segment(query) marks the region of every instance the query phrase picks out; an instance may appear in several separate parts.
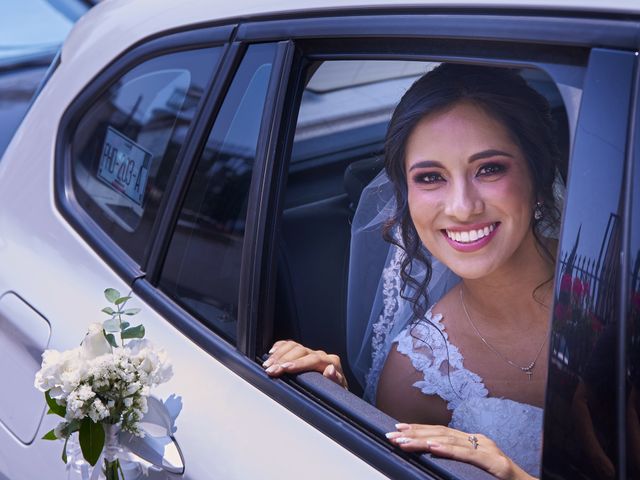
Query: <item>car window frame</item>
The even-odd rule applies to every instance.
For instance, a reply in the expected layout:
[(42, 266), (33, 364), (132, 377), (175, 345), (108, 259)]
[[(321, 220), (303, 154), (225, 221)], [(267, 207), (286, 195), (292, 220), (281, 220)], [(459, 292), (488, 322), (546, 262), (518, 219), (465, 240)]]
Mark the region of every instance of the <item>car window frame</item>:
[[(223, 49), (221, 55), (225, 54), (234, 26), (230, 25), (225, 27), (204, 28), (183, 32), (175, 32), (139, 43), (123, 52), (103, 69), (98, 76), (85, 87), (70, 104), (61, 117), (55, 149), (54, 178), (54, 195), (56, 206), (63, 216), (90, 246), (100, 254), (111, 268), (124, 280), (131, 283), (137, 278), (144, 278), (152, 248), (141, 262), (136, 261), (108, 235), (78, 202), (73, 185), (72, 170), (71, 145), (77, 124), (92, 104), (92, 100), (101, 96), (122, 76), (145, 61), (165, 54), (204, 48), (218, 47)], [(174, 170), (181, 164), (195, 161), (189, 145), (199, 143), (195, 126), (199, 124), (205, 102), (220, 71), (220, 64), (208, 82), (199, 105), (175, 161)], [(161, 230), (159, 219), (163, 218), (167, 207), (166, 198), (175, 183), (175, 175), (171, 174), (149, 238), (154, 240)]]

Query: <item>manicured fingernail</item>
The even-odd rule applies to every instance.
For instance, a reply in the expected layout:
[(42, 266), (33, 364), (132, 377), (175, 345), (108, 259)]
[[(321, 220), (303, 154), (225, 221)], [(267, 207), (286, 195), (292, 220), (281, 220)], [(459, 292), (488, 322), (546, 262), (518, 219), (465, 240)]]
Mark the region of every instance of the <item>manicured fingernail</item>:
[(269, 367), (273, 362), (274, 361), (270, 358), (268, 359), (264, 362), (263, 362), (262, 366), (265, 367)]
[(400, 437), (395, 439), (395, 442), (400, 445), (407, 444), (411, 442), (411, 439), (406, 437)]
[(277, 349), (274, 345), (268, 352), (268, 354), (270, 354), (274, 353)]
[(336, 370), (334, 366), (332, 365), (330, 365), (327, 370), (329, 375), (334, 375), (336, 374)]
[(429, 447), (432, 448), (439, 448), (442, 446), (438, 443), (434, 442), (430, 440), (427, 440), (426, 442)]
[(396, 429), (397, 429), (400, 431), (408, 430), (412, 428), (411, 427), (409, 424), (403, 423), (399, 423), (395, 424)]
[(399, 437), (402, 434), (399, 432), (387, 432), (389, 433), (385, 433), (386, 438), (391, 439)]
[(270, 365), (266, 370), (267, 373), (273, 373), (277, 371), (279, 367), (279, 365)]
[(292, 367), (294, 364), (291, 362), (286, 362), (280, 365), (280, 367), (284, 369), (286, 369)]

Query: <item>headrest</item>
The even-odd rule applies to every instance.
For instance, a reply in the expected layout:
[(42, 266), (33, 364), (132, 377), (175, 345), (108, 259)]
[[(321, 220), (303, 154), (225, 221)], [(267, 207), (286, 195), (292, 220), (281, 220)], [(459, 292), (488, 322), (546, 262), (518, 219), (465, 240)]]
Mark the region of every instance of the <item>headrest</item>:
[(350, 207), (355, 210), (363, 190), (383, 168), (384, 160), (383, 156), (376, 156), (357, 161), (350, 164), (346, 169), (344, 175), (344, 188), (350, 200)]

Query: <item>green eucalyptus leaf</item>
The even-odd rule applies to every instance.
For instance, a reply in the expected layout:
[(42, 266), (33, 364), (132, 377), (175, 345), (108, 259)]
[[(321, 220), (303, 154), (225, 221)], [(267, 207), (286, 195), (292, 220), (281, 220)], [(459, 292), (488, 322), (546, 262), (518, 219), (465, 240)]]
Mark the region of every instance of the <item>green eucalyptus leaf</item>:
[(116, 314), (116, 310), (115, 312), (111, 307), (106, 307), (101, 310), (101, 311), (109, 315), (113, 315)]
[(129, 296), (125, 296), (123, 297), (117, 298), (113, 303), (117, 304), (115, 305), (119, 305), (123, 304), (133, 297)]
[(121, 329), (122, 330), (123, 330), (127, 329), (130, 325), (130, 323), (125, 321), (124, 321), (120, 323)]
[(120, 293), (119, 291), (112, 288), (106, 288), (104, 292), (105, 298), (110, 302), (114, 304), (116, 300), (120, 298)]
[(48, 432), (41, 438), (44, 440), (57, 440), (54, 429), (53, 429)]
[(103, 327), (105, 331), (110, 332), (119, 332), (121, 328), (120, 327), (120, 322), (116, 319), (112, 318), (103, 322)]
[(54, 414), (58, 415), (65, 418), (66, 412), (66, 407), (60, 405), (54, 400), (56, 399), (51, 398), (49, 394), (50, 390), (45, 391), (45, 398), (46, 402), (49, 407), (49, 411), (46, 413)]
[(97, 462), (103, 449), (105, 440), (105, 434), (104, 429), (101, 423), (95, 423), (89, 418), (84, 418), (81, 423), (79, 433), (79, 441), (83, 456), (93, 467)]
[(119, 347), (118, 346), (115, 336), (111, 333), (105, 333), (105, 337), (110, 345), (115, 348)]
[(143, 325), (139, 325), (137, 326), (128, 328), (122, 332), (121, 337), (122, 335), (122, 339), (143, 338), (145, 334), (145, 330)]
[(62, 459), (63, 463), (67, 464), (67, 455), (66, 450), (68, 441), (68, 437), (64, 439), (66, 440), (65, 441), (62, 452)]
[(127, 309), (122, 312), (123, 313), (126, 315), (134, 315), (138, 314), (141, 310), (140, 308), (129, 308), (131, 309)]

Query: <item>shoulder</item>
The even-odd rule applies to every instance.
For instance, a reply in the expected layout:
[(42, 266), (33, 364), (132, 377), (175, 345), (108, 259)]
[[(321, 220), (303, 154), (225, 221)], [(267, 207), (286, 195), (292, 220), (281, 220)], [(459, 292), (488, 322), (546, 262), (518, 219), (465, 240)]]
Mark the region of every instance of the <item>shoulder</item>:
[(414, 367), (410, 358), (397, 350), (397, 345), (394, 344), (387, 358), (378, 384), (376, 402), (377, 407), (394, 418), (403, 422), (437, 424), (448, 425), (451, 414), (447, 408), (447, 402), (437, 395), (425, 395), (420, 389), (415, 387), (414, 384), (423, 380), (423, 374)]

